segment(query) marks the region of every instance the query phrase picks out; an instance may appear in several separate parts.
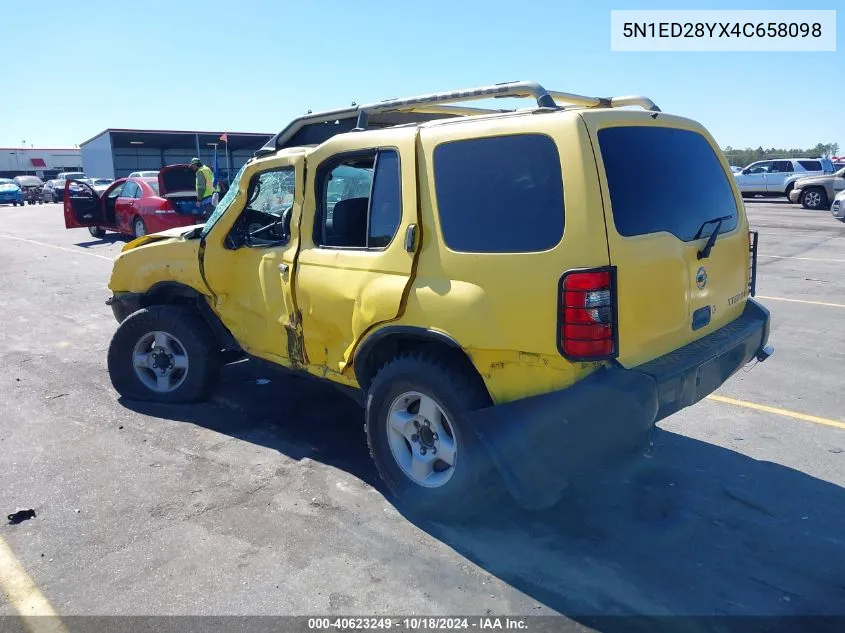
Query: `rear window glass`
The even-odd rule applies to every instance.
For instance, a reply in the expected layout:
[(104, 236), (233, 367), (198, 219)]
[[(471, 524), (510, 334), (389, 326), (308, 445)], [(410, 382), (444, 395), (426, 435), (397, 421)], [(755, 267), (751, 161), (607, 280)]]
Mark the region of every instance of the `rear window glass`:
[(701, 228), (706, 221), (729, 215), (721, 224), (720, 233), (733, 230), (737, 225), (737, 205), (727, 175), (708, 141), (698, 133), (681, 129), (645, 126), (604, 128), (598, 132), (598, 139), (607, 179), (616, 231), (624, 237), (666, 231), (684, 241), (711, 234), (715, 222)]
[(443, 238), (447, 246), (454, 251), (486, 253), (501, 252), (534, 252), (548, 250), (559, 243), (563, 235), (564, 221), (563, 185), (558, 152), (553, 140), (545, 135), (525, 134), (456, 141), (441, 144), (434, 150), (434, 169), (436, 193)]
[(155, 195), (160, 195), (159, 184), (157, 180), (148, 179), (150, 180), (145, 180), (146, 184), (154, 191)]
[(799, 160), (798, 162), (802, 167), (808, 171), (822, 171), (823, 169), (820, 161), (814, 160)]

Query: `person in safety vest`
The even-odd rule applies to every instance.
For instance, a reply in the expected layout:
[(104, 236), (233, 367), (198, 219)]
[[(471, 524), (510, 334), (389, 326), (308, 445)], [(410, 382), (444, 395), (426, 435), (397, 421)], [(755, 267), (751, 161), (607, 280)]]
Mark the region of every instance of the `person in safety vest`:
[(214, 186), (213, 182), (214, 178), (213, 174), (210, 168), (202, 163), (199, 158), (194, 157), (191, 161), (191, 167), (196, 175), (196, 183), (197, 203), (201, 210), (204, 219), (208, 219), (214, 208), (213, 202)]

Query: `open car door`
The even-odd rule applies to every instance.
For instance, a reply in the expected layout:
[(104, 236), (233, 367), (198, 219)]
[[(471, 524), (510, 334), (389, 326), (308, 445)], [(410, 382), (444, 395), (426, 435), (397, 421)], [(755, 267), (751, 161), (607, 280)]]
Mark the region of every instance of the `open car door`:
[(67, 180), (65, 184), (64, 197), (64, 216), (66, 229), (105, 225), (105, 210), (100, 196), (89, 184), (76, 180)]

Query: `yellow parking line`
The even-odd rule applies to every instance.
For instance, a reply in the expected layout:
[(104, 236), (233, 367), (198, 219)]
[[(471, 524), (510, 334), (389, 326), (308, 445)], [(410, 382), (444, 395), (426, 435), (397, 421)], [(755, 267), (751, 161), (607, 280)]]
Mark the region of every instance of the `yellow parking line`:
[(755, 298), (762, 299), (781, 301), (825, 306), (834, 307), (845, 308), (845, 304), (832, 303), (826, 302), (815, 301), (795, 299), (779, 297), (756, 295)]
[(46, 598), (37, 587), (34, 581), (17, 558), (4, 539), (0, 538), (0, 589), (9, 602), (23, 619), (24, 626), (32, 633), (68, 633), (66, 628)]
[(37, 241), (10, 235), (0, 234), (0, 238), (2, 238), (24, 242), (50, 248), (88, 256), (103, 259), (112, 262), (114, 258), (101, 255), (90, 252), (80, 249), (69, 248)]
[(762, 257), (782, 259), (792, 259), (806, 261), (830, 262), (833, 263), (845, 263), (845, 260), (841, 259), (814, 258), (808, 257), (783, 256), (773, 255), (768, 255), (758, 254), (758, 257)]
[(763, 412), (771, 413), (800, 420), (837, 428), (845, 429), (845, 422), (796, 412), (776, 407), (744, 401), (722, 396), (710, 394), (707, 399), (714, 401), (752, 409)]

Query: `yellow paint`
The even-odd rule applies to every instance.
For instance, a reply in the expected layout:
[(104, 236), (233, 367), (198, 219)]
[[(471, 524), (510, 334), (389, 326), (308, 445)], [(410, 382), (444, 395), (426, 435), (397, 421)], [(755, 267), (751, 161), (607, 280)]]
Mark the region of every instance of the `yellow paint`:
[[(294, 260), (298, 247), (298, 231), (294, 231), (287, 244), (263, 247), (230, 249), (225, 247), (225, 240), (246, 205), (246, 196), (244, 192), (235, 199), (230, 208), (220, 219), (208, 236), (204, 256), (204, 271), (209, 287), (216, 299), (211, 306), (244, 349), (254, 355), (288, 367), (292, 365), (288, 350), (287, 327), (293, 327), (295, 316), (290, 272), (294, 267)], [(301, 193), (304, 162), (302, 154), (285, 152), (279, 155), (265, 157), (250, 164), (241, 176), (241, 183), (246, 187), (251, 181), (256, 180), (261, 172), (283, 168), (291, 168), (295, 171), (296, 191)], [(298, 224), (301, 213), (301, 198), (295, 197), (291, 225)], [(289, 271), (286, 276), (279, 270), (279, 265), (288, 265)]]
[[(331, 372), (351, 375), (347, 368), (356, 344), (367, 330), (379, 324), (393, 320), (399, 315), (403, 294), (410, 283), (413, 254), (404, 249), (404, 236), (409, 225), (417, 223), (415, 146), (417, 129), (410, 127), (388, 130), (375, 130), (349, 135), (338, 135), (328, 140), (307, 157), (309, 166), (306, 184), (302, 222), (301, 244), (296, 275), (296, 300), (303, 319), (306, 354), (313, 374), (323, 375), (323, 366)], [(315, 244), (312, 229), (316, 212), (315, 179), (322, 163), (339, 153), (370, 148), (392, 149), (398, 151), (400, 159), (403, 212), (397, 232), (391, 243), (382, 250), (321, 248)]]
[(63, 624), (47, 599), (39, 589), (32, 578), (27, 572), (5, 540), (0, 537), (0, 587), (8, 602), (23, 619), (23, 623), (27, 630), (33, 633), (67, 633), (67, 629)]
[(845, 304), (805, 300), (778, 297), (757, 295), (756, 298), (760, 299), (780, 301), (824, 306), (833, 307), (845, 308)]
[[(208, 234), (204, 255), (205, 285), (197, 264), (198, 240), (154, 237), (130, 244), (116, 263), (111, 289), (140, 292), (161, 280), (181, 281), (201, 292), (244, 349), (253, 355), (355, 387), (354, 353), (369, 335), (391, 324), (438, 330), (457, 340), (471, 358), (495, 402), (504, 402), (569, 386), (600, 367), (599, 363), (571, 363), (558, 352), (559, 278), (568, 269), (617, 265), (619, 269), (619, 324), (622, 343), (620, 361), (627, 366), (642, 363), (700, 338), (740, 315), (743, 309), (749, 266), (747, 223), (737, 190), (738, 228), (720, 237), (711, 257), (701, 263), (694, 257), (704, 240), (684, 244), (664, 233), (625, 239), (615, 231), (604, 174), (596, 158), (598, 129), (614, 125), (650, 125), (679, 127), (701, 133), (715, 149), (717, 144), (697, 123), (663, 114), (657, 120), (640, 112), (599, 110), (482, 117), (338, 135), (314, 148), (287, 149), (249, 162), (243, 173), (240, 194)], [(535, 253), (483, 254), (453, 252), (443, 242), (434, 187), (433, 155), (440, 143), (507, 134), (543, 134), (553, 139), (558, 150), (565, 191), (565, 231), (559, 243), (547, 251)], [(337, 153), (378, 148), (397, 150), (400, 156), (403, 214), (393, 242), (382, 250), (318, 248), (313, 237), (318, 174)], [(225, 240), (245, 206), (247, 186), (263, 169), (294, 167), (297, 182), (290, 242), (276, 247), (228, 249)], [(694, 333), (690, 328), (691, 311), (706, 304), (715, 309), (711, 324)], [(405, 250), (405, 230), (416, 223), (419, 235), (412, 253)], [(711, 278), (705, 290), (697, 289), (694, 278), (702, 264)], [(521, 222), (517, 207), (512, 222)], [(741, 300), (728, 304), (739, 293)]]
[[(616, 232), (597, 133), (604, 128), (644, 124), (641, 113), (630, 111), (605, 111), (583, 112), (598, 159), (611, 262), (617, 265), (620, 343), (619, 362), (627, 367), (635, 366), (666, 354), (707, 335), (739, 317), (746, 305), (743, 299), (730, 304), (731, 297), (746, 294), (748, 289), (750, 260), (747, 222), (740, 193), (734, 188), (735, 203), (738, 211), (738, 223), (733, 231), (721, 233), (709, 257), (699, 261), (697, 255), (707, 238), (684, 242), (667, 233), (654, 233), (626, 238)], [(721, 157), (717, 144), (702, 126), (690, 120), (663, 114), (648, 123), (655, 126), (684, 129), (702, 135)], [(711, 306), (711, 319), (708, 325), (696, 331), (690, 328), (694, 311), (707, 306)], [(696, 282), (697, 271), (703, 267), (707, 275), (706, 287), (699, 289)], [(714, 210), (713, 216), (724, 215), (727, 211)], [(683, 200), (678, 200), (679, 213), (683, 212)]]
[(827, 418), (805, 414), (767, 405), (744, 401), (722, 396), (711, 394), (706, 399), (714, 401), (733, 405), (792, 418), (817, 424), (838, 428), (845, 429), (845, 421), (839, 421)]
[(161, 234), (154, 234), (128, 243), (114, 262), (112, 273), (108, 286), (113, 292), (127, 292), (142, 293), (147, 291), (155, 284), (163, 282), (178, 282), (190, 287), (207, 296), (209, 292), (200, 274), (198, 257), (199, 241), (182, 239)]

